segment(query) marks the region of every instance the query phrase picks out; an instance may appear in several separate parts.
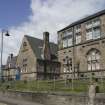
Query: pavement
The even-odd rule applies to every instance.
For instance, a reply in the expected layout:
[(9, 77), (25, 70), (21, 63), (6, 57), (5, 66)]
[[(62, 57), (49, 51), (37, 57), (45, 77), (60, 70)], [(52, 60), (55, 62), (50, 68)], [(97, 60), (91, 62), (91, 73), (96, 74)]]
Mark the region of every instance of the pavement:
[[(38, 103), (32, 102), (21, 100), (11, 98), (3, 96), (0, 96), (0, 105), (42, 105), (44, 104), (40, 104)], [(2, 103), (4, 104), (1, 104)]]

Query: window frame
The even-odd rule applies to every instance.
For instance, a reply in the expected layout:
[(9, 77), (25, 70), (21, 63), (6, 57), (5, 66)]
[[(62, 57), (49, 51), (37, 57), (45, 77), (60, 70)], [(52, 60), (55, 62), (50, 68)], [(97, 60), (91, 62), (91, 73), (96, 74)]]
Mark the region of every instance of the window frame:
[[(94, 50), (89, 51), (89, 53), (87, 54), (87, 64), (88, 66), (87, 66), (87, 69), (88, 71), (95, 71), (96, 70), (102, 69), (100, 68), (100, 59), (101, 59), (101, 55), (100, 52), (94, 49)], [(98, 65), (98, 68), (97, 65)], [(98, 58), (97, 57), (98, 56)], [(89, 66), (90, 65), (90, 67)], [(91, 68), (91, 69), (90, 69)]]
[[(91, 20), (90, 20), (85, 23), (86, 35), (86, 41), (91, 40), (97, 39), (101, 37), (101, 19), (99, 18), (95, 18)], [(98, 31), (99, 35), (96, 35), (97, 33), (98, 32), (94, 33), (95, 32), (94, 29), (99, 29), (99, 33)], [(94, 23), (95, 21), (98, 21), (100, 23), (96, 25), (94, 25)], [(89, 30), (93, 30), (90, 32), (93, 32), (89, 35), (87, 31)], [(87, 26), (90, 24), (91, 22), (91, 26)], [(88, 37), (91, 35), (91, 38)]]

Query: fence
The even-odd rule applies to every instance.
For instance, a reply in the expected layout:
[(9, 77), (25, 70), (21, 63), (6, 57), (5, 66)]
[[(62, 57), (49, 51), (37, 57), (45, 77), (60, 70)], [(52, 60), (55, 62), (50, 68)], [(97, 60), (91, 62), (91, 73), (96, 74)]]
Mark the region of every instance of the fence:
[[(65, 80), (54, 80), (56, 79), (52, 80), (42, 80), (26, 81), (27, 80), (21, 81), (13, 81), (5, 82), (0, 85), (0, 89), (9, 89), (7, 88), (15, 90), (28, 91), (57, 91), (72, 92), (70, 91), (79, 92), (88, 92), (88, 88), (90, 84), (90, 79), (86, 78), (81, 78), (83, 79), (79, 78), (81, 79), (77, 79), (69, 80), (71, 79)], [(105, 92), (105, 79), (103, 78), (104, 79), (100, 78), (102, 79), (99, 78), (97, 82), (97, 83), (99, 87), (99, 92)]]

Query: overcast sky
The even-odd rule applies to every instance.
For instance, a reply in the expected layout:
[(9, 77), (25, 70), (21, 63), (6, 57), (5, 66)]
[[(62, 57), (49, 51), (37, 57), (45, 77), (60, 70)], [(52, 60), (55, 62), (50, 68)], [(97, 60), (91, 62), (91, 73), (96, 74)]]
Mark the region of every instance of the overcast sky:
[(68, 25), (77, 20), (99, 11), (105, 9), (105, 0), (0, 0), (0, 31), (3, 29), (8, 29), (11, 35), (11, 36), (7, 38), (7, 37), (4, 38), (4, 42), (3, 61), (4, 65), (6, 62), (7, 57), (10, 53), (14, 53), (12, 54), (17, 55), (20, 47), (23, 36), (27, 34), (28, 35), (43, 39), (41, 38), (43, 37), (42, 33), (45, 31), (49, 31), (51, 35), (50, 36), (50, 40), (54, 42), (58, 41), (57, 40), (57, 31)]

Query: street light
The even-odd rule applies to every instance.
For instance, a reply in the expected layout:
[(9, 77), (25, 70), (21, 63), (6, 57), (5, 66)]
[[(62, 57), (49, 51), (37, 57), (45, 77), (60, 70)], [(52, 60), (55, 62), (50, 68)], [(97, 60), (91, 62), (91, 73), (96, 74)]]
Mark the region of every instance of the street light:
[(1, 81), (3, 81), (3, 70), (2, 65), (3, 67), (2, 63), (3, 53), (3, 42), (4, 34), (6, 36), (10, 36), (10, 33), (9, 35), (8, 30), (2, 30), (1, 35)]

